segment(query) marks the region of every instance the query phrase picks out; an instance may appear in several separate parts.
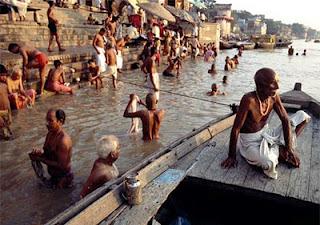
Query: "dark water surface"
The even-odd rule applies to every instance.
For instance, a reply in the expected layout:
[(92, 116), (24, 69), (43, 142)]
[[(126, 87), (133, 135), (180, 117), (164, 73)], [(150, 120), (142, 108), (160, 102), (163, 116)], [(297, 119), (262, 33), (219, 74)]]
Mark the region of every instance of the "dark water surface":
[[(14, 121), (13, 128), (16, 138), (11, 141), (0, 143), (0, 166), (1, 194), (0, 199), (1, 207), (0, 224), (37, 224), (45, 222), (78, 200), (82, 186), (90, 172), (93, 162), (96, 158), (95, 141), (103, 135), (114, 134), (120, 139), (121, 149), (121, 155), (116, 164), (122, 174), (150, 154), (165, 146), (176, 139), (209, 121), (230, 112), (228, 107), (207, 102), (166, 93), (160, 93), (160, 107), (167, 111), (160, 132), (161, 138), (158, 142), (144, 143), (141, 139), (141, 134), (130, 136), (126, 134), (132, 120), (121, 117), (128, 101), (130, 93), (136, 93), (143, 99), (148, 91), (140, 87), (124, 83), (117, 92), (108, 87), (99, 92), (89, 87), (78, 90), (74, 96), (52, 96), (37, 102), (34, 108), (22, 110), (14, 113)], [(320, 44), (296, 41), (293, 46), (300, 54), (307, 48), (307, 56), (287, 56), (287, 49), (245, 51), (236, 70), (228, 72), (223, 71), (225, 57), (236, 55), (236, 50), (221, 51), (216, 63), (217, 75), (211, 76), (207, 72), (211, 64), (203, 62), (202, 57), (194, 61), (188, 60), (184, 62), (180, 78), (165, 78), (161, 76), (161, 89), (200, 98), (227, 103), (238, 103), (244, 93), (254, 89), (253, 78), (255, 71), (263, 67), (270, 67), (276, 70), (280, 75), (280, 92), (288, 91), (293, 88), (295, 82), (302, 82), (304, 91), (318, 100), (320, 99)], [(35, 146), (39, 147), (43, 145), (46, 133), (45, 121), (46, 111), (51, 107), (64, 109), (67, 116), (65, 129), (71, 136), (73, 143), (73, 150), (72, 165), (75, 176), (74, 188), (63, 190), (49, 190), (41, 186), (34, 174), (27, 153)], [(224, 75), (228, 75), (230, 85), (220, 87), (229, 95), (216, 97), (209, 97), (205, 94), (210, 88), (213, 82), (220, 84)], [(140, 70), (125, 73), (119, 78), (139, 84), (143, 84), (144, 78)]]

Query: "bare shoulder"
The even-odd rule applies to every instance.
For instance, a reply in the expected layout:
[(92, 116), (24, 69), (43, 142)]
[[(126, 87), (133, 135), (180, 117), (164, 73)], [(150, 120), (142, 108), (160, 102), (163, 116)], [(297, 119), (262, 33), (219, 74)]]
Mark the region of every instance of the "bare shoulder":
[(249, 92), (245, 94), (244, 94), (241, 100), (241, 102), (249, 105), (250, 104), (255, 101), (256, 96), (255, 93), (256, 92)]
[(63, 144), (71, 147), (72, 145), (72, 141), (70, 136), (64, 131), (63, 130), (63, 134), (61, 138), (61, 143)]

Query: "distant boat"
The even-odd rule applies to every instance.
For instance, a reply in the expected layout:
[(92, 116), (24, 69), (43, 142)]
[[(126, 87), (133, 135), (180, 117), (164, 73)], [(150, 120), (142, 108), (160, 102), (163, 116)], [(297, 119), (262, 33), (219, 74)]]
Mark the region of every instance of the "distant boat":
[(287, 47), (292, 44), (292, 41), (288, 40), (284, 40), (280, 39), (276, 41), (276, 46), (274, 47), (282, 48), (283, 47)]
[(314, 39), (314, 43), (320, 43), (320, 39), (316, 39), (315, 41)]
[(235, 47), (236, 47), (236, 43), (232, 41), (229, 42), (227, 41), (220, 40), (220, 49), (231, 49)]
[(273, 49), (275, 47), (275, 43), (267, 42), (258, 42), (257, 45), (258, 48), (269, 49)]
[(274, 35), (253, 35), (251, 38), (252, 41), (256, 43), (256, 48), (273, 49), (275, 47), (276, 43), (276, 36)]
[(254, 49), (256, 44), (254, 42), (248, 41), (241, 41), (243, 42), (238, 42), (236, 43), (236, 47), (243, 47), (245, 51), (246, 50), (250, 50)]

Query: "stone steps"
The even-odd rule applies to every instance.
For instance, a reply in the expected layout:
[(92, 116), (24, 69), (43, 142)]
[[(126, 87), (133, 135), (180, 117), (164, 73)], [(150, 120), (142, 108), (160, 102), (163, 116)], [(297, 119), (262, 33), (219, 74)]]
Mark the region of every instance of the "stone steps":
[[(87, 71), (87, 61), (90, 59), (94, 59), (95, 53), (92, 46), (85, 46), (81, 47), (68, 47), (65, 52), (59, 53), (58, 51), (54, 52), (48, 53), (49, 64), (49, 68), (53, 68), (53, 60), (61, 60), (64, 65), (66, 76), (68, 82), (74, 82), (76, 78), (80, 77), (82, 79), (86, 77)], [(137, 47), (127, 48), (123, 49), (123, 59), (124, 63), (123, 70), (127, 70), (131, 69), (131, 64), (138, 62), (139, 55), (142, 51), (142, 46)], [(17, 65), (22, 67), (22, 59), (20, 55), (16, 55), (5, 51), (0, 51), (0, 62), (4, 65), (9, 69)], [(38, 70), (32, 69), (30, 73), (29, 81), (33, 81), (31, 86), (36, 89), (39, 79), (39, 75)], [(75, 73), (71, 73), (71, 68), (75, 69)], [(39, 49), (41, 50), (46, 53), (46, 49)]]

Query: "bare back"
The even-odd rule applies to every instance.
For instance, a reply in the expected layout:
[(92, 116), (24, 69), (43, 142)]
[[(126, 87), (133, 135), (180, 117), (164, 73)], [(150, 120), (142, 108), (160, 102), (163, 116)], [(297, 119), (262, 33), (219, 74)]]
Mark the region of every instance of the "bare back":
[(142, 111), (139, 112), (141, 112), (141, 116), (140, 117), (142, 121), (143, 127), (143, 140), (147, 140), (146, 141), (155, 139), (159, 139), (159, 135), (160, 125), (164, 115), (164, 110), (146, 110)]
[(67, 133), (62, 130), (58, 133), (48, 132), (43, 149), (44, 149), (44, 154), (47, 159), (58, 162), (61, 165), (60, 168), (55, 167), (51, 166), (48, 166), (48, 171), (51, 176), (63, 176), (67, 173), (71, 171), (71, 165), (72, 145), (72, 141), (70, 137)]
[(157, 73), (156, 64), (153, 58), (152, 57), (148, 57), (145, 62), (145, 66), (147, 73), (151, 74), (156, 73)]
[(60, 81), (62, 76), (63, 76), (64, 71), (63, 68), (53, 68), (55, 69), (51, 69), (49, 72), (48, 76), (48, 80), (52, 82)]

